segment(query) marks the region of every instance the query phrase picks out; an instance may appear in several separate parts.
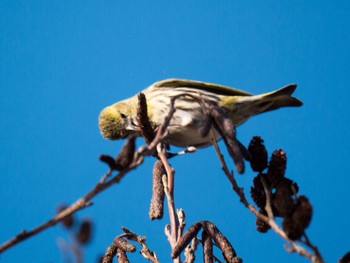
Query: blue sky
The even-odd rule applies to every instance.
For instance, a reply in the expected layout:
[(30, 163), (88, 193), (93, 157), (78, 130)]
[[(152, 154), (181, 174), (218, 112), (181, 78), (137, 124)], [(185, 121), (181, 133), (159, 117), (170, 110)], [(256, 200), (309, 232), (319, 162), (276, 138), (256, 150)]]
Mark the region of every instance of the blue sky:
[[(238, 129), (238, 137), (246, 146), (253, 135), (263, 136), (270, 154), (275, 148), (284, 148), (288, 157), (287, 177), (298, 182), (301, 192), (308, 196), (314, 208), (313, 220), (307, 232), (328, 262), (336, 262), (349, 248), (349, 176), (346, 170), (349, 152), (349, 87), (350, 5), (347, 1), (264, 1), (179, 1), (0, 1), (0, 194), (0, 243), (24, 229), (29, 229), (51, 217), (60, 203), (71, 203), (92, 188), (106, 170), (106, 166), (97, 160), (101, 153), (115, 155), (123, 142), (106, 141), (99, 134), (97, 119), (100, 110), (105, 106), (133, 95), (155, 81), (172, 77), (194, 79), (223, 84), (258, 94), (276, 89), (288, 83), (299, 83), (295, 95), (306, 104), (301, 108), (285, 109), (254, 117)], [(304, 258), (284, 252), (284, 242), (273, 233), (261, 234), (255, 231), (255, 219), (239, 202), (222, 173), (213, 148), (207, 148), (171, 161), (176, 171), (175, 206), (186, 210), (188, 226), (197, 221), (206, 219), (214, 222), (230, 240), (240, 256), (247, 262), (305, 262)], [(93, 241), (85, 250), (85, 262), (93, 262), (120, 232), (120, 227), (125, 226), (146, 237), (150, 248), (156, 251), (162, 262), (169, 262), (170, 249), (163, 231), (167, 216), (162, 221), (150, 222), (148, 217), (153, 159), (148, 159), (143, 166), (132, 172), (120, 183), (95, 198), (93, 206), (79, 213), (77, 217), (93, 219), (95, 233)], [(64, 262), (56, 241), (67, 236), (61, 227), (55, 227), (5, 252), (1, 257), (2, 262)], [(248, 193), (254, 175), (248, 168), (246, 174), (236, 177)], [(141, 261), (136, 254), (133, 262)]]

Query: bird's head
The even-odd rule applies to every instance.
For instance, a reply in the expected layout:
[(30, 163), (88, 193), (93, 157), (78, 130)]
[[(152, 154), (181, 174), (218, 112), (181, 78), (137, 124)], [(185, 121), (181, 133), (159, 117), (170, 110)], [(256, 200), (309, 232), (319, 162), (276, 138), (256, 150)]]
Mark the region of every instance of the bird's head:
[(109, 106), (102, 110), (99, 117), (99, 125), (100, 131), (103, 137), (111, 140), (115, 140), (127, 137), (130, 134), (135, 132), (135, 129), (132, 128), (132, 123), (131, 119), (132, 113), (132, 107), (128, 103), (120, 102)]

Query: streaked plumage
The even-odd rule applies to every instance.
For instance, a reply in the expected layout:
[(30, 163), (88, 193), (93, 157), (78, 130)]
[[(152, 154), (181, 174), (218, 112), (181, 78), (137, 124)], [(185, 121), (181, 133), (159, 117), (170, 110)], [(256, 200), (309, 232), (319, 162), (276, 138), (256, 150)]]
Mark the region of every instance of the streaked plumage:
[[(290, 107), (301, 106), (303, 102), (291, 96), (296, 88), (295, 84), (288, 85), (276, 91), (259, 95), (253, 95), (247, 92), (212, 83), (180, 79), (167, 79), (153, 84), (149, 87), (142, 91), (146, 97), (148, 109), (148, 115), (151, 122), (156, 126), (160, 126), (169, 112), (170, 101), (172, 97), (182, 94), (189, 94), (197, 96), (201, 96), (206, 100), (210, 100), (216, 102), (226, 113), (235, 125), (239, 125), (252, 116), (264, 112), (277, 109), (281, 107)], [(168, 132), (167, 139), (170, 144), (182, 147), (194, 146), (199, 147), (207, 146), (211, 144), (211, 139), (209, 135), (204, 137), (200, 135), (200, 128), (206, 124), (207, 119), (198, 103), (191, 97), (182, 96), (174, 102), (176, 110), (168, 128)], [(99, 119), (99, 125), (101, 133), (105, 138), (113, 140), (123, 138), (130, 134), (139, 132), (138, 123), (136, 115), (138, 106), (138, 98), (137, 95), (116, 103), (105, 108), (101, 113)], [(217, 139), (220, 139), (220, 135), (216, 134)]]

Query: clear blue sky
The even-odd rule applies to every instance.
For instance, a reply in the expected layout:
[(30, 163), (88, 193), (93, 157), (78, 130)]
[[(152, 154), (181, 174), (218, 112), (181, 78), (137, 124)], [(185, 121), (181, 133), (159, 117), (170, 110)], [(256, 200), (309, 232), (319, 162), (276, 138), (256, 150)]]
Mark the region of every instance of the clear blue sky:
[[(328, 262), (334, 262), (349, 249), (349, 223), (350, 177), (348, 173), (349, 139), (349, 121), (350, 1), (179, 1), (7, 1), (0, 1), (0, 218), (0, 243), (24, 229), (30, 229), (52, 216), (61, 202), (71, 203), (88, 191), (106, 171), (106, 166), (98, 161), (99, 153), (116, 154), (123, 143), (107, 141), (100, 136), (96, 119), (102, 107), (131, 96), (155, 81), (172, 77), (195, 79), (232, 86), (254, 93), (271, 91), (289, 83), (299, 83), (295, 95), (306, 103), (302, 108), (284, 109), (255, 117), (238, 129), (238, 137), (246, 146), (252, 136), (259, 135), (264, 138), (270, 153), (277, 148), (285, 149), (288, 156), (287, 176), (298, 182), (301, 192), (308, 196), (314, 208), (314, 217), (307, 232), (312, 241), (317, 245)], [(304, 262), (304, 258), (286, 253), (281, 245), (285, 243), (274, 234), (261, 234), (255, 231), (255, 219), (239, 202), (222, 173), (213, 149), (209, 148), (171, 161), (176, 170), (176, 207), (185, 209), (188, 225), (203, 219), (212, 220), (229, 239), (245, 262)], [(157, 252), (162, 262), (169, 262), (170, 249), (162, 230), (169, 218), (156, 222), (149, 222), (148, 215), (151, 185), (152, 159), (148, 159), (144, 165), (128, 175), (122, 182), (97, 197), (93, 206), (79, 213), (79, 218), (91, 218), (94, 223), (95, 237), (85, 251), (86, 262), (93, 262), (121, 231), (119, 226), (125, 226), (147, 237), (149, 247)], [(58, 237), (67, 237), (60, 227), (55, 227), (11, 249), (0, 257), (2, 262), (63, 262), (57, 243)], [(248, 194), (253, 175), (249, 170), (246, 174), (237, 178)], [(136, 254), (134, 262), (141, 261)]]

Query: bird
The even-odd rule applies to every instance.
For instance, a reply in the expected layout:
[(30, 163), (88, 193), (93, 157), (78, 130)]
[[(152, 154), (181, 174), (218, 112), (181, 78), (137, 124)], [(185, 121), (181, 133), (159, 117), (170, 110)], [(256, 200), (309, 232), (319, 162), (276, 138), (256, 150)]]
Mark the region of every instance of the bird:
[[(171, 145), (184, 148), (191, 147), (201, 148), (209, 146), (213, 143), (212, 138), (208, 133), (204, 135), (201, 131), (208, 122), (208, 118), (199, 102), (196, 98), (200, 98), (208, 102), (215, 103), (225, 114), (232, 122), (234, 126), (239, 126), (252, 116), (284, 107), (296, 107), (304, 105), (302, 101), (292, 96), (297, 86), (296, 84), (289, 84), (275, 91), (257, 95), (241, 90), (217, 84), (200, 81), (174, 78), (159, 81), (154, 83), (142, 91), (146, 98), (149, 120), (154, 128), (161, 126), (169, 112), (172, 98), (177, 97), (174, 104), (175, 112), (170, 121), (166, 131), (165, 140)], [(99, 127), (102, 136), (107, 139), (114, 140), (125, 138), (131, 135), (135, 135), (140, 136), (140, 125), (137, 117), (138, 103), (139, 103), (137, 94), (131, 97), (115, 103), (103, 109), (99, 116)], [(222, 135), (218, 132), (214, 130), (215, 140), (220, 140)]]

